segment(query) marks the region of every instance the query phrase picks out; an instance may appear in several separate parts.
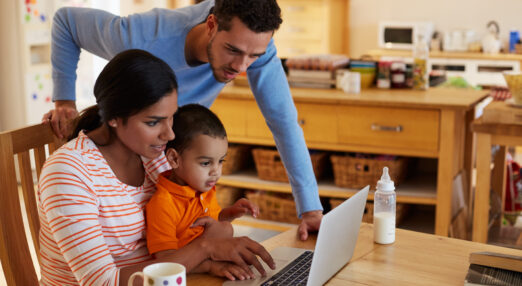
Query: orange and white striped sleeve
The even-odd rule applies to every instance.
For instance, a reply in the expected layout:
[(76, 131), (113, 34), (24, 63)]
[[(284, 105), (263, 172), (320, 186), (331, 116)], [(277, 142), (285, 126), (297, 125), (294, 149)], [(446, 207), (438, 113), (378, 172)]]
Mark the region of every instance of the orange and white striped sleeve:
[[(90, 174), (80, 155), (74, 152), (59, 152), (48, 159), (44, 167), (39, 182), (39, 206), (41, 214), (46, 223), (42, 224), (42, 233), (47, 234), (55, 242), (59, 249), (46, 249), (61, 254), (72, 271), (79, 285), (119, 285), (119, 270), (110, 252), (109, 247), (104, 239), (99, 218), (99, 202), (95, 191), (92, 186), (96, 178)], [(54, 246), (42, 240), (41, 246), (50, 248)], [(55, 281), (60, 278), (52, 277)]]

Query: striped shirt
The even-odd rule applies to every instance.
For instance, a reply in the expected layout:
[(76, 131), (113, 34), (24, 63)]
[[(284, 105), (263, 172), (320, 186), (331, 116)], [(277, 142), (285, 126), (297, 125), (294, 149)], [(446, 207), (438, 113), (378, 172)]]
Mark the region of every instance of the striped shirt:
[(142, 159), (146, 173), (143, 185), (138, 187), (126, 185), (118, 180), (94, 142), (81, 132), (77, 138), (70, 141), (50, 156), (45, 163), (39, 180), (38, 203), (40, 219), (40, 249), (41, 285), (119, 285), (119, 268), (139, 263), (150, 259), (145, 240), (145, 230), (144, 207), (154, 192), (157, 175), (170, 168), (164, 155), (152, 160)]

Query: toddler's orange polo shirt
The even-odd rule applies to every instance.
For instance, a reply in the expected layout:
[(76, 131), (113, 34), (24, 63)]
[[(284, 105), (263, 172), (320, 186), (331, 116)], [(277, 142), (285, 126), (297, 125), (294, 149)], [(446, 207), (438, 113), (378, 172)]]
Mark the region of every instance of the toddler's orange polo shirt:
[(198, 217), (209, 216), (217, 220), (221, 209), (217, 202), (215, 186), (207, 192), (203, 193), (198, 192), (188, 186), (181, 186), (173, 182), (168, 179), (171, 171), (167, 171), (158, 176), (157, 190), (146, 206), (147, 236), (147, 246), (151, 254), (159, 251), (173, 249), (179, 249), (193, 240), (203, 233), (204, 228), (200, 226), (192, 228), (190, 227)]

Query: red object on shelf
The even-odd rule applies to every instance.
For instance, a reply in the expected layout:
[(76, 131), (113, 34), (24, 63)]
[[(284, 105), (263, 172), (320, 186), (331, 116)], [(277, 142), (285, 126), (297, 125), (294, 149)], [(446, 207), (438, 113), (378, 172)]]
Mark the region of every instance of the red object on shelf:
[(505, 204), (505, 212), (518, 212), (522, 211), (522, 178), (521, 169), (519, 164), (510, 158), (508, 158), (507, 163), (506, 189)]

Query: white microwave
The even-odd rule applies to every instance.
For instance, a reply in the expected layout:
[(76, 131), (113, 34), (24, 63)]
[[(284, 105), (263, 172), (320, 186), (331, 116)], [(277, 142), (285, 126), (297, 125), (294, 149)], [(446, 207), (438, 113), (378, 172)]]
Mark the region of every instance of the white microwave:
[(421, 34), (428, 45), (433, 32), (434, 26), (432, 22), (396, 22), (384, 21), (379, 23), (378, 40), (378, 44), (380, 48), (393, 49), (412, 49), (416, 44)]

